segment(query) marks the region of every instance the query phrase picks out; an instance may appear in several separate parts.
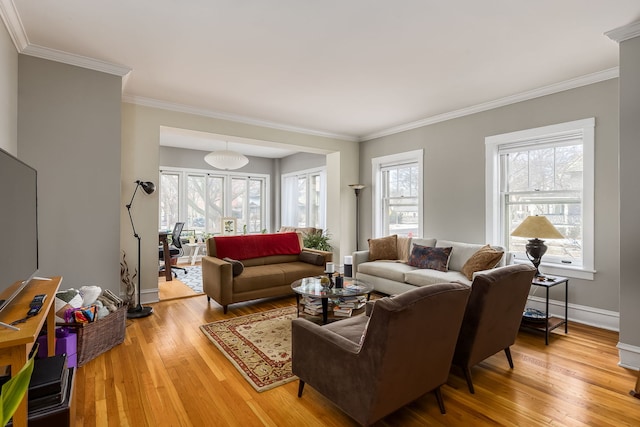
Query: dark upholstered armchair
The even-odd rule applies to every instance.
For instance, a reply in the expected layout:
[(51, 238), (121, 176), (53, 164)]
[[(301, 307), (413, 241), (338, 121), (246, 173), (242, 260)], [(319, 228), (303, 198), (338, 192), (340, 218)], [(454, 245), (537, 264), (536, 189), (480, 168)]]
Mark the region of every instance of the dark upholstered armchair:
[(476, 275), (471, 286), (471, 291), (455, 351), (453, 365), (460, 367), (463, 371), (470, 392), (475, 393), (471, 377), (471, 367), (500, 351), (504, 349), (510, 368), (514, 368), (509, 347), (515, 342), (532, 281), (536, 270), (531, 265), (511, 265), (492, 270), (486, 273)]
[(304, 319), (294, 319), (292, 323), (292, 372), (300, 378), (298, 397), (301, 397), (306, 382), (338, 406), (342, 410), (362, 425), (369, 425), (429, 392), (434, 390), (441, 412), (445, 413), (440, 387), (447, 381), (456, 341), (470, 290), (466, 285), (448, 283), (417, 288), (393, 297), (386, 297), (375, 301), (369, 316), (358, 316), (321, 326)]

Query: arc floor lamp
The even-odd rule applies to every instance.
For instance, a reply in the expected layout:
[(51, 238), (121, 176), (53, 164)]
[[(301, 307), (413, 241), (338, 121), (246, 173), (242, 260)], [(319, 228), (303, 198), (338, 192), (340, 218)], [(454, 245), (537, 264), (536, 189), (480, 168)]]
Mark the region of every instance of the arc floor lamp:
[(143, 307), (141, 303), (141, 264), (140, 266), (141, 258), (141, 237), (136, 231), (132, 217), (131, 210), (132, 204), (138, 189), (141, 188), (147, 195), (152, 194), (155, 190), (154, 182), (135, 180), (136, 185), (130, 203), (126, 205), (134, 236), (137, 240), (138, 265), (137, 297), (137, 306), (128, 308), (127, 317), (130, 318), (140, 318), (148, 316), (153, 312), (153, 307)]

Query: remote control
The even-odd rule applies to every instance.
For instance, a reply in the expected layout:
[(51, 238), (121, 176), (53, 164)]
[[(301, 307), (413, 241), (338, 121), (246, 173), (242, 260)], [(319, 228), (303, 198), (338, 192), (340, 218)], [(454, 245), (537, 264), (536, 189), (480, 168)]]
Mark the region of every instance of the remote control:
[(31, 317), (37, 315), (40, 311), (42, 307), (42, 305), (32, 305), (27, 314), (27, 317)]
[(31, 300), (30, 306), (33, 307), (34, 305), (38, 305), (42, 306), (43, 303), (46, 298), (46, 294), (39, 294), (35, 296), (34, 297), (32, 301)]

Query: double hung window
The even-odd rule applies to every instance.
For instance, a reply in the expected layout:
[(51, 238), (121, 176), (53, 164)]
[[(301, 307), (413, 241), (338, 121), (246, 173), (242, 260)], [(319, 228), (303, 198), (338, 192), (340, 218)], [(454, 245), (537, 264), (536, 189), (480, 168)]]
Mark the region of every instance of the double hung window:
[(410, 152), (376, 158), (372, 159), (374, 203), (374, 236), (379, 237), (395, 234), (403, 236), (421, 236), (422, 228), (422, 167), (423, 149)]
[(506, 247), (516, 261), (527, 261), (525, 248), (528, 238), (510, 236), (511, 232), (529, 215), (545, 215), (565, 238), (545, 240), (548, 251), (543, 258), (543, 264), (565, 270), (584, 271), (586, 279), (593, 270), (593, 209), (594, 119), (588, 119), (490, 137), (486, 139), (487, 157), (487, 232), (490, 240)]

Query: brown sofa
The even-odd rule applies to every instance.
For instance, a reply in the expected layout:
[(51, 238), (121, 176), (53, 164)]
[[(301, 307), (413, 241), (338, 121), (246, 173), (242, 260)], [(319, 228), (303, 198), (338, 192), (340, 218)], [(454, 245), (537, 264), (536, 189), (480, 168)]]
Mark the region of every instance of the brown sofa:
[(320, 275), (324, 272), (326, 263), (332, 261), (332, 253), (313, 249), (303, 248), (301, 233), (277, 233), (267, 234), (211, 237), (207, 241), (207, 255), (202, 258), (203, 289), (209, 301), (212, 298), (222, 306), (225, 314), (229, 304), (261, 298), (283, 296), (293, 294), (291, 283), (304, 277)]
[(469, 286), (456, 283), (447, 283), (415, 288), (396, 296), (376, 300), (369, 316), (358, 316), (321, 326), (302, 318), (292, 320), (292, 371), (300, 380), (298, 394), (300, 398), (306, 382), (362, 425), (369, 425), (417, 399), (429, 391), (435, 391), (441, 412), (445, 413), (440, 387), (447, 381), (458, 334), (470, 292)]

